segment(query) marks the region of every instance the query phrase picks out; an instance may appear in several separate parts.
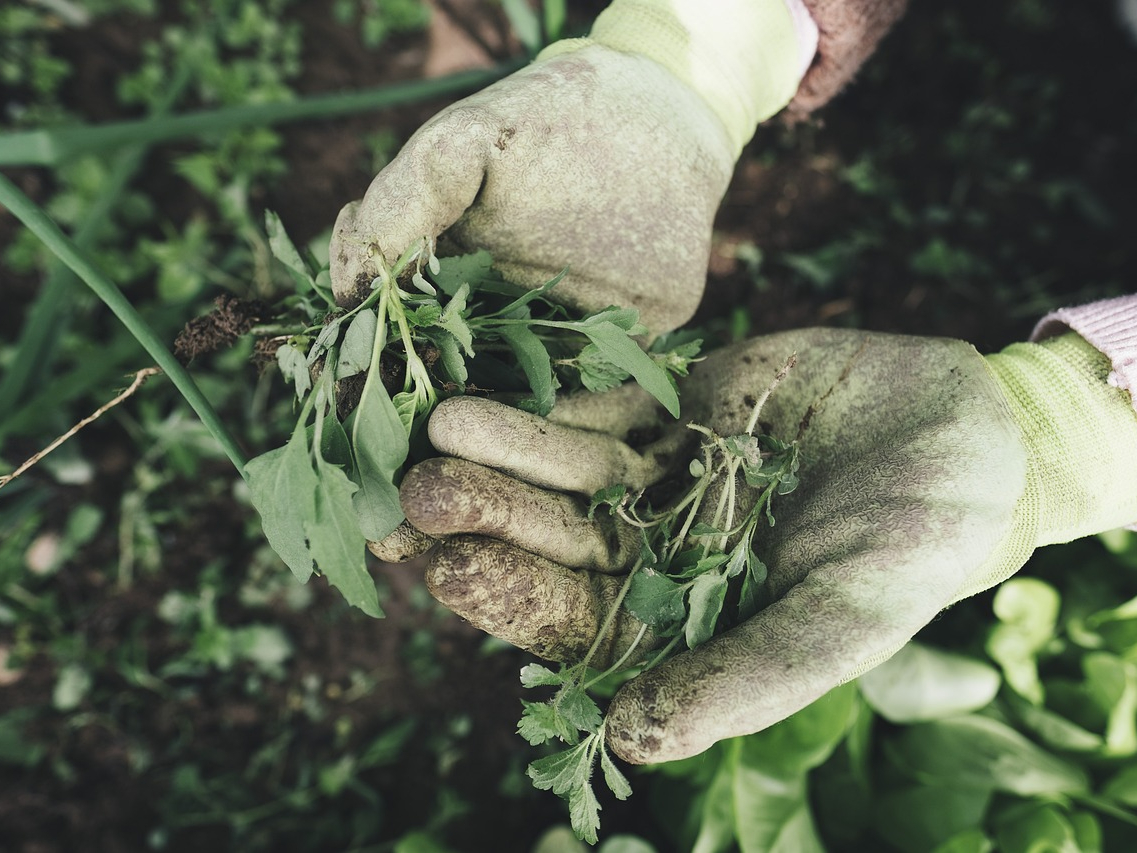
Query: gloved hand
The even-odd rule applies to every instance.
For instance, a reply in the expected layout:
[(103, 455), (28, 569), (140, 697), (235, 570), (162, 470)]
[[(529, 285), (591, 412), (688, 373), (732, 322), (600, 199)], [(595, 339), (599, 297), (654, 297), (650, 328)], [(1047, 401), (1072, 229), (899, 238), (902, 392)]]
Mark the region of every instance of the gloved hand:
[[(610, 745), (623, 759), (638, 763), (679, 759), (702, 751), (717, 740), (766, 728), (891, 655), (947, 605), (1008, 578), (1037, 547), (1133, 522), (1137, 515), (1137, 419), (1126, 391), (1108, 385), (1109, 361), (1072, 332), (1041, 344), (1021, 344), (985, 359), (963, 342), (819, 328), (756, 339), (711, 354), (680, 386), (684, 421), (695, 421), (725, 436), (742, 432), (754, 402), (790, 353), (798, 353), (797, 365), (764, 406), (759, 421), (770, 434), (789, 440), (800, 434), (800, 487), (775, 503), (776, 525), (755, 535), (754, 549), (769, 568), (764, 609), (748, 621), (632, 680), (612, 699), (607, 724)], [(582, 497), (619, 482), (634, 489), (682, 474), (697, 454), (697, 433), (671, 421), (635, 386), (563, 399), (547, 421), (487, 400), (457, 397), (441, 404), (429, 424), (430, 438), (446, 458), (424, 462), (406, 474), (400, 494), (408, 519), (422, 531), (445, 538), (431, 560), (426, 579), (435, 597), (479, 627), (551, 659), (578, 660), (594, 637), (623, 571), (635, 556), (637, 535), (602, 516), (589, 522)], [(615, 656), (639, 626), (627, 615), (606, 642), (607, 657)]]
[(433, 240), (446, 231), (443, 253), (488, 249), (505, 278), (528, 288), (544, 283), (567, 267), (569, 272), (552, 295), (572, 308), (592, 312), (614, 304), (639, 308), (642, 321), (655, 335), (679, 326), (692, 316), (704, 288), (713, 219), (741, 149), (758, 123), (789, 103), (806, 68), (785, 0), (711, 0), (699, 3), (664, 0), (617, 0), (599, 17), (589, 38), (555, 42), (531, 66), (444, 110), (424, 125), (373, 181), (362, 200), (345, 206), (335, 224), (330, 251), (332, 284), (338, 303), (352, 305), (370, 290), (380, 255), (390, 264), (419, 239)]

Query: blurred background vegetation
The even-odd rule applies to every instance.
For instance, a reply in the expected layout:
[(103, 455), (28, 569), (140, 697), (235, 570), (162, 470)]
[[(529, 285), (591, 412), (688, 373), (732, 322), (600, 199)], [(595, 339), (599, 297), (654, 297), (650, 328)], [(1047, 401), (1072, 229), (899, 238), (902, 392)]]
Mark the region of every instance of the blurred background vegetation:
[[(301, 588), (264, 543), (241, 480), (171, 385), (160, 376), (0, 492), (0, 849), (33, 853), (72, 850), (525, 851), (566, 819), (559, 800), (531, 789), (523, 771), (533, 752), (514, 734), (523, 654), (474, 632), (428, 598), (415, 567), (374, 566), (390, 618), (370, 621), (316, 583)], [(829, 324), (967, 338), (985, 352), (1023, 338), (1050, 307), (1132, 291), (1137, 258), (1137, 51), (1109, 3), (962, 0), (953, 4), (917, 3), (850, 90), (807, 125), (768, 124), (745, 151), (718, 221), (707, 299), (696, 321), (725, 339), (802, 325)], [(450, 93), (283, 123), (263, 111), (341, 92), (378, 91), (472, 67), (504, 74), (554, 30), (582, 33), (603, 3), (545, 4), (402, 0), (29, 0), (0, 7), (0, 168), (76, 240), (168, 342), (221, 296), (272, 301), (290, 292), (286, 274), (272, 262), (261, 224), (267, 208), (319, 256), (336, 213), (422, 122), (470, 86), (444, 82)], [(692, 761), (632, 772), (633, 799), (603, 804), (604, 853), (685, 850), (1089, 851), (1137, 846), (1137, 536), (1118, 533), (1041, 552), (1012, 583), (948, 610), (896, 661), (764, 734), (723, 744)], [(117, 393), (149, 360), (132, 336), (6, 211), (0, 216), (0, 471), (9, 471)], [(190, 364), (193, 375), (250, 455), (280, 444), (290, 423), (288, 391), (245, 340)], [(230, 121), (165, 134), (165, 119), (203, 111)], [(134, 121), (111, 145), (90, 128)], [(554, 832), (544, 851), (575, 849)]]

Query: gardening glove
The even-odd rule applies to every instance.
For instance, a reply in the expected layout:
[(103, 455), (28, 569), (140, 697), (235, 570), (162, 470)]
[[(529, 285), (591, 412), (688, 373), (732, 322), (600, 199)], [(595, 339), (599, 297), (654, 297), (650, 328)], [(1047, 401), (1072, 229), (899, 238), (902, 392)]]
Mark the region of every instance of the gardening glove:
[[(446, 457), (425, 462), (408, 472), (401, 487), (402, 506), (413, 525), (444, 540), (431, 559), (426, 580), (435, 597), (480, 628), (551, 659), (578, 660), (590, 643), (636, 550), (638, 536), (607, 517), (586, 518), (587, 495), (620, 482), (633, 489), (682, 478), (698, 452), (698, 434), (682, 423), (698, 422), (725, 437), (743, 432), (755, 401), (790, 353), (799, 361), (766, 402), (757, 421), (771, 436), (800, 441), (800, 486), (774, 502), (775, 526), (760, 525), (752, 547), (768, 566), (763, 610), (735, 628), (638, 676), (619, 690), (609, 707), (606, 731), (616, 753), (634, 763), (669, 761), (699, 753), (720, 739), (760, 731), (891, 656), (945, 606), (1009, 578), (1038, 546), (1068, 540), (1137, 521), (1137, 416), (1127, 390), (1109, 385), (1110, 361), (1074, 332), (984, 358), (965, 342), (817, 328), (756, 339), (712, 353), (681, 385), (684, 422), (670, 422), (637, 386), (564, 399), (548, 421), (482, 398), (454, 398), (441, 404), (429, 424), (430, 438)], [(604, 645), (610, 659), (625, 647), (640, 626), (626, 613)]]
[(340, 305), (356, 304), (370, 289), (381, 256), (389, 265), (417, 241), (445, 234), (444, 254), (487, 249), (506, 279), (533, 288), (568, 270), (551, 295), (574, 309), (590, 313), (613, 304), (638, 308), (643, 322), (655, 335), (677, 327), (689, 319), (700, 301), (709, 257), (712, 222), (739, 153), (758, 123), (789, 103), (813, 54), (817, 28), (795, 0), (615, 0), (598, 18), (589, 37), (553, 43), (528, 67), (441, 112), (415, 133), (392, 162), (375, 177), (362, 200), (345, 206), (335, 224), (330, 251), (332, 286)]

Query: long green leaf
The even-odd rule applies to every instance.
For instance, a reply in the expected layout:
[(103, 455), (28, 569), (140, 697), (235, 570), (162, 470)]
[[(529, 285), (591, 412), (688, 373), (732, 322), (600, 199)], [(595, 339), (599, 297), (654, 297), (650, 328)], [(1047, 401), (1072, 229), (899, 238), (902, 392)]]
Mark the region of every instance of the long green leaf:
[(647, 355), (625, 331), (611, 322), (600, 322), (593, 324), (582, 325), (581, 330), (609, 361), (631, 374), (642, 387), (651, 394), (677, 419), (680, 412), (678, 395), (673, 384), (666, 371)]
[(165, 344), (134, 308), (118, 288), (67, 238), (47, 215), (4, 176), (0, 174), (0, 201), (60, 259), (83, 280), (123, 323), (175, 385), (224, 450), (239, 472), (245, 477), (245, 455), (186, 369), (176, 360)]
[(318, 483), (315, 494), (315, 513), (305, 526), (316, 566), (332, 585), (338, 589), (348, 603), (360, 608), (365, 614), (378, 618), (384, 615), (379, 605), (376, 585), (367, 570), (364, 558), (365, 540), (354, 512), (352, 497), (357, 488), (339, 468), (317, 458)]
[(540, 338), (527, 327), (522, 325), (502, 326), (497, 330), (501, 337), (509, 344), (528, 380), (533, 393), (536, 413), (546, 416), (552, 409), (555, 399), (555, 388), (550, 356)]
[(290, 568), (301, 583), (307, 582), (313, 572), (313, 558), (305, 533), (305, 522), (315, 516), (317, 479), (310, 460), (306, 432), (303, 425), (299, 425), (285, 446), (258, 456), (246, 463), (246, 471), (253, 505), (261, 516), (264, 533), (271, 546)]

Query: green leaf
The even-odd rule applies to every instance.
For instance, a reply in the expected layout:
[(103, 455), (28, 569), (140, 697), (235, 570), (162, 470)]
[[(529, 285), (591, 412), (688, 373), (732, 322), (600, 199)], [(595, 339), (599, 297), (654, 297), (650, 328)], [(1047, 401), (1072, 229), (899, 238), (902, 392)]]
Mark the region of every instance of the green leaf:
[(675, 418), (679, 417), (679, 404), (678, 395), (668, 373), (649, 357), (623, 329), (610, 322), (581, 324), (581, 330), (599, 350), (602, 355), (615, 365), (625, 370), (647, 391), (654, 396)]
[(569, 744), (576, 743), (579, 739), (578, 730), (569, 723), (552, 704), (527, 702), (523, 700), (523, 714), (518, 723), (517, 733), (532, 745), (536, 746), (555, 738)]
[(1023, 696), (1038, 704), (1043, 701), (1044, 695), (1035, 660), (1054, 638), (1060, 605), (1060, 596), (1052, 586), (1036, 578), (1021, 577), (1008, 580), (998, 589), (993, 602), (993, 609), (1000, 622), (992, 629), (986, 644), (987, 653), (999, 664), (1009, 685)]
[(555, 400), (555, 383), (549, 354), (539, 337), (528, 327), (520, 325), (501, 326), (497, 331), (512, 349), (532, 389), (534, 401), (534, 410), (537, 414), (546, 415), (551, 411)]
[(492, 272), (492, 257), (488, 251), (481, 250), (471, 254), (449, 257), (440, 259), (440, 267), (438, 273), (431, 273), (431, 279), (437, 287), (452, 298), (463, 285), (468, 285), (474, 290), (485, 290), (496, 292), (494, 285), (501, 285), (501, 277)]
[(311, 388), (311, 376), (305, 356), (296, 348), (286, 343), (278, 348), (276, 352), (277, 363), (285, 379), (294, 383), (297, 398), (302, 399)]
[(728, 582), (725, 575), (717, 572), (708, 572), (695, 578), (689, 593), (689, 613), (685, 626), (685, 639), (689, 648), (695, 648), (708, 640), (713, 636), (718, 617), (722, 609), (727, 589)]
[(566, 685), (554, 699), (554, 703), (561, 715), (573, 726), (578, 730), (594, 734), (599, 730), (603, 718), (599, 708), (596, 703), (582, 687), (574, 685)]
[(992, 797), (990, 791), (913, 785), (887, 792), (876, 801), (874, 811), (878, 830), (894, 850), (925, 851), (934, 849), (970, 828), (982, 826)]
[(408, 435), (399, 412), (378, 377), (369, 378), (354, 415), (352, 437), (359, 488), (352, 498), (362, 534), (371, 541), (380, 541), (394, 530), (404, 518), (394, 479), (406, 460), (409, 450)]
[(523, 667), (520, 672), (520, 679), (523, 686), (527, 688), (542, 686), (563, 685), (566, 676), (562, 673), (555, 672), (540, 664), (530, 663)]
[(521, 310), (537, 299), (543, 299), (553, 287), (561, 281), (567, 273), (567, 268), (540, 286), (524, 293), (503, 308), (495, 312), (491, 317), (516, 318)]
[(265, 211), (265, 224), (270, 250), (273, 256), (285, 266), (302, 293), (306, 289), (317, 290), (313, 274), (288, 236), (278, 215), (271, 211)]
[(995, 833), (998, 850), (1008, 853), (1034, 853), (1038, 851), (1055, 851), (1059, 853), (1089, 853), (1080, 847), (1074, 828), (1066, 814), (1057, 805), (1041, 804), (1019, 810), (1009, 819), (1005, 818), (999, 822)]
[(1108, 716), (1105, 734), (1105, 754), (1115, 756), (1129, 756), (1137, 753), (1137, 665), (1107, 652), (1096, 652), (1085, 655), (1081, 664), (1086, 675), (1086, 686), (1091, 696)]
[(685, 612), (684, 597), (687, 585), (677, 583), (661, 573), (650, 573), (641, 571), (633, 577), (624, 602), (625, 608), (641, 621), (653, 627), (662, 628), (673, 624), (683, 618)]
[(334, 410), (330, 408), (324, 418), (321, 431), (321, 438), (320, 455), (327, 461), (342, 468), (347, 472), (352, 471), (352, 461), (350, 444), (343, 426), (339, 421)]
[(413, 428), (415, 415), (417, 414), (417, 398), (413, 392), (403, 391), (394, 395), (392, 401), (399, 419), (407, 435), (411, 434)]
[(573, 361), (574, 366), (579, 370), (581, 382), (587, 390), (597, 393), (608, 391), (624, 382), (629, 376), (628, 372), (615, 365), (602, 354), (597, 346), (590, 343), (584, 347)]
[(473, 340), (473, 335), (466, 321), (462, 316), (462, 312), (466, 309), (466, 303), (470, 290), (469, 284), (463, 283), (442, 312), (438, 320), (438, 325), (451, 334), (460, 344), (468, 357), (474, 357)]
[(377, 328), (377, 316), (374, 312), (367, 310), (355, 315), (348, 326), (341, 346), (334, 376), (338, 381), (358, 374), (370, 368)]
[(1104, 795), (1128, 806), (1137, 807), (1137, 764), (1131, 764), (1121, 770), (1106, 782), (1102, 790)]
[(318, 478), (312, 467), (304, 428), (298, 425), (287, 444), (250, 460), (246, 467), (251, 500), (261, 517), (263, 530), (269, 543), (302, 584), (308, 581), (313, 571), (313, 558), (305, 533), (305, 526), (316, 516), (315, 500)]
[(337, 588), (348, 602), (370, 616), (381, 618), (384, 614), (379, 606), (376, 586), (367, 569), (364, 560), (365, 542), (352, 502), (352, 496), (358, 488), (340, 469), (317, 458), (318, 485), (316, 489), (314, 518), (307, 521), (304, 526), (317, 567), (333, 586)]
[(909, 726), (894, 743), (896, 756), (916, 777), (928, 784), (964, 788), (1003, 790), (1023, 796), (1082, 793), (1088, 789), (1088, 780), (1082, 770), (1042, 749), (1005, 724), (976, 714)]
[(626, 800), (632, 793), (631, 786), (624, 775), (616, 766), (609, 754), (602, 740), (599, 747), (602, 771), (607, 785), (618, 800)]
[(591, 769), (591, 754), (592, 739), (590, 736), (577, 745), (547, 757), (535, 760), (529, 765), (527, 772), (535, 787), (542, 790), (551, 790), (558, 795), (568, 794), (573, 789), (588, 785)]
[(439, 328), (426, 331), (426, 335), (439, 350), (441, 365), (447, 377), (453, 382), (464, 389), (469, 377), (465, 357), (458, 341), (451, 334)]
[(932, 853), (991, 853), (994, 849), (994, 843), (980, 828), (970, 828), (957, 834), (936, 847)]
[(600, 825), (599, 814), (600, 806), (590, 784), (586, 783), (571, 792), (569, 799), (570, 820), (574, 831), (580, 839), (589, 844), (596, 844), (598, 839), (598, 830)]
[(911, 723), (952, 716), (981, 709), (993, 700), (1001, 684), (1000, 674), (992, 667), (979, 661), (911, 642), (894, 656), (860, 678), (859, 682), (862, 693), (870, 706), (888, 720), (895, 723)]
[(627, 488), (623, 483), (601, 489), (594, 493), (591, 499), (588, 514), (589, 521), (593, 519), (596, 510), (601, 506), (608, 506), (610, 514), (614, 515), (616, 508), (620, 506), (627, 496)]
[(860, 700), (855, 684), (850, 682), (835, 688), (795, 714), (769, 728), (743, 739), (744, 759), (771, 776), (790, 778), (801, 775), (823, 763), (846, 737), (858, 715)]

